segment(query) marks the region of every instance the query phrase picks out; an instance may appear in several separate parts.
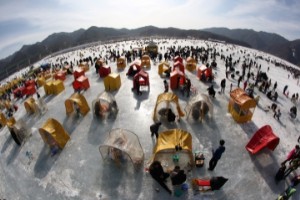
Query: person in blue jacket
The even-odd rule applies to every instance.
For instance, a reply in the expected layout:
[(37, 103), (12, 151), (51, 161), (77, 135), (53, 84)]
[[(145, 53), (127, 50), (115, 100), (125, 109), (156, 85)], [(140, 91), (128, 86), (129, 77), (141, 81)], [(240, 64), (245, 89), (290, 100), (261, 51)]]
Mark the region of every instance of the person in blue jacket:
[(225, 151), (225, 145), (224, 147), (225, 142), (224, 140), (220, 140), (220, 143), (219, 141), (220, 146), (214, 151), (213, 150), (213, 155), (210, 161), (209, 162), (209, 166), (208, 170), (213, 171), (222, 155)]

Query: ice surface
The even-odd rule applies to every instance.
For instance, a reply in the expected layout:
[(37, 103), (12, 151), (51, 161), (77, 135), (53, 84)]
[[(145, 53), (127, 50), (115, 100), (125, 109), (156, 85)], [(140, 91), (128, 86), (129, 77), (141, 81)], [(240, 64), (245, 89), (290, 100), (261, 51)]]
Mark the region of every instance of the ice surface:
[[(126, 77), (128, 66), (122, 71), (118, 71), (115, 62), (109, 61), (112, 71), (120, 73), (122, 85), (118, 91), (113, 92), (119, 107), (119, 113), (115, 120), (109, 119), (105, 121), (101, 121), (94, 118), (91, 111), (84, 117), (66, 117), (64, 101), (72, 95), (73, 89), (71, 84), (74, 78), (70, 76), (64, 81), (65, 91), (56, 96), (44, 96), (44, 89), (39, 87), (39, 92), (44, 98), (49, 109), (43, 116), (27, 116), (23, 104), (25, 100), (18, 100), (19, 109), (15, 115), (16, 120), (23, 119), (31, 129), (32, 135), (22, 147), (18, 147), (13, 140), (7, 128), (3, 128), (0, 133), (0, 199), (20, 199), (24, 200), (41, 199), (113, 199), (177, 199), (177, 197), (171, 196), (160, 187), (144, 169), (151, 155), (155, 140), (150, 138), (149, 126), (153, 123), (152, 115), (157, 96), (164, 91), (163, 79), (157, 73), (157, 64), (152, 63), (151, 69), (147, 69), (150, 79), (150, 91), (144, 91), (140, 97), (131, 91), (132, 85), (132, 78)], [(234, 61), (241, 57), (241, 62), (237, 66), (239, 71), (244, 57), (252, 59), (262, 66), (261, 70), (265, 72), (270, 67), (268, 74), (273, 84), (277, 81), (278, 101), (282, 114), (280, 121), (275, 120), (271, 112), (265, 112), (262, 108), (271, 104), (271, 100), (255, 88), (255, 94), (260, 96), (259, 106), (255, 110), (252, 121), (245, 124), (237, 124), (227, 111), (230, 82), (236, 87), (237, 79), (227, 79), (225, 95), (216, 94), (216, 98), (212, 100), (214, 107), (214, 114), (212, 120), (208, 117), (201, 122), (193, 122), (184, 118), (172, 125), (163, 123), (159, 131), (177, 127), (186, 130), (192, 134), (194, 151), (202, 151), (206, 158), (204, 168), (194, 168), (188, 175), (188, 179), (202, 177), (223, 176), (230, 179), (219, 191), (195, 195), (191, 188), (178, 199), (196, 199), (245, 200), (275, 199), (290, 183), (293, 173), (283, 181), (278, 184), (274, 182), (274, 177), (282, 161), (297, 142), (299, 130), (299, 117), (291, 121), (288, 112), (293, 103), (282, 94), (283, 87), (287, 84), (290, 95), (300, 91), (296, 80), (288, 76), (289, 72), (261, 59), (255, 60), (256, 55), (286, 63), (280, 59), (255, 50), (228, 44), (218, 44), (206, 41), (194, 40), (158, 40), (160, 52), (164, 53), (170, 46), (199, 46), (215, 45), (218, 52), (222, 49), (225, 56), (231, 54)], [(109, 131), (115, 128), (125, 128), (138, 135), (145, 154), (144, 166), (138, 171), (134, 170), (132, 163), (126, 162), (119, 166), (108, 160), (102, 160), (98, 148), (105, 139)], [(59, 155), (51, 157), (49, 149), (44, 143), (37, 131), (50, 116), (57, 119), (65, 128), (70, 135), (71, 139)], [(274, 131), (280, 138), (280, 143), (274, 152), (267, 149), (253, 156), (246, 151), (245, 146), (256, 130), (269, 123)], [(130, 45), (135, 46), (143, 44), (143, 41), (126, 41), (115, 44), (102, 45), (92, 48), (82, 49), (40, 61), (40, 63), (46, 62), (59, 63), (61, 58), (65, 61), (78, 60), (81, 52), (85, 57), (92, 56), (105, 55), (108, 49), (128, 50)], [(91, 107), (92, 102), (104, 89), (103, 80), (95, 73), (95, 69), (92, 65), (86, 74), (92, 87), (83, 93)], [(225, 140), (226, 151), (213, 172), (207, 170), (212, 148), (216, 148), (221, 138)], [(225, 76), (225, 62), (217, 57), (218, 66), (215, 71), (215, 90), (220, 91), (220, 82)], [(209, 84), (201, 82), (197, 79), (196, 73), (185, 72), (191, 80), (193, 86), (197, 88), (199, 92), (207, 94), (207, 88)], [(180, 92), (174, 91), (180, 97), (180, 104), (183, 109), (186, 105), (188, 98), (182, 96)], [(31, 151), (34, 159), (30, 162), (26, 156), (26, 151)], [(293, 199), (300, 199), (300, 193), (296, 192)], [(254, 75), (257, 69), (252, 67)], [(160, 188), (159, 193), (154, 189)], [(245, 49), (246, 54), (240, 52)], [(168, 185), (172, 187), (169, 180)]]

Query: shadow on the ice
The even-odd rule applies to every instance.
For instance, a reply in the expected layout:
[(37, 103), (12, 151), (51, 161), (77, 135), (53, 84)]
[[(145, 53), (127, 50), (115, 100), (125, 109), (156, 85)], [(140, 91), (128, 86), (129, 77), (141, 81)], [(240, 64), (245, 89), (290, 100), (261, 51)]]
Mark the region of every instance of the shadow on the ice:
[[(101, 144), (105, 139), (112, 128), (114, 124), (115, 120), (116, 119), (100, 119), (94, 116), (91, 122), (88, 132), (88, 140), (89, 144), (95, 145), (97, 146)], [(121, 128), (123, 127), (118, 127)]]
[(13, 139), (10, 134), (9, 135), (6, 140), (2, 147), (1, 152), (2, 153), (4, 153), (10, 144), (12, 143)]
[(69, 135), (73, 135), (72, 134), (76, 128), (80, 124), (84, 117), (85, 116), (78, 115), (78, 114), (74, 112), (69, 116), (67, 115), (64, 120), (63, 122), (63, 126), (66, 131), (67, 131)]
[(277, 185), (275, 181), (275, 176), (280, 166), (277, 160), (274, 155), (274, 153), (269, 150), (270, 149), (265, 148), (255, 155), (248, 154), (252, 162), (261, 176), (265, 181), (269, 187), (274, 193), (278, 193), (278, 191), (284, 190), (285, 186), (285, 181), (281, 181)]
[(16, 158), (19, 154), (21, 150), (21, 147), (19, 146), (15, 143), (14, 142), (14, 146), (13, 148), (10, 152), (10, 153), (7, 158), (6, 163), (7, 161), (7, 165), (11, 164)]
[(37, 159), (36, 163), (34, 167), (34, 176), (40, 179), (44, 178), (49, 172), (53, 165), (60, 155), (61, 152), (59, 151), (55, 156), (51, 157), (50, 150), (48, 146), (45, 143)]
[(56, 95), (46, 95), (46, 94), (43, 96), (45, 103), (49, 103), (55, 96)]
[(239, 124), (243, 131), (247, 134), (248, 138), (250, 138), (251, 139), (254, 134), (255, 134), (258, 129), (259, 131), (259, 127), (255, 126), (257, 125), (252, 122), (254, 121), (251, 121), (247, 123), (243, 123)]
[(100, 182), (100, 189), (105, 192), (107, 196), (111, 199), (138, 199), (141, 192), (143, 179), (143, 175), (144, 175), (142, 170), (135, 170), (132, 162), (128, 159), (118, 164), (110, 159), (106, 159), (103, 165), (102, 177), (99, 177), (99, 180), (106, 180)]
[(148, 90), (145, 90), (141, 91), (141, 95), (138, 95), (136, 92), (136, 90), (131, 91), (135, 94), (133, 94), (135, 99), (136, 99), (136, 103), (135, 110), (139, 110), (140, 106), (142, 102), (143, 101), (148, 99), (149, 98), (150, 88), (149, 86)]

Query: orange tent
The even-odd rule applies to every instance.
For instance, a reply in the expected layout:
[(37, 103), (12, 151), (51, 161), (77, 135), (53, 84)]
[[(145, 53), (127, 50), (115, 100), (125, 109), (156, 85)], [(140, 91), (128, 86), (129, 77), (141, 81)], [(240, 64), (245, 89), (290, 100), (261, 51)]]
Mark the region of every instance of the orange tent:
[(247, 95), (245, 91), (240, 88), (237, 88), (231, 92), (230, 95), (230, 100), (228, 106), (228, 110), (231, 114), (235, 121), (239, 123), (243, 123), (251, 120), (255, 109), (256, 107), (256, 101), (252, 98)]

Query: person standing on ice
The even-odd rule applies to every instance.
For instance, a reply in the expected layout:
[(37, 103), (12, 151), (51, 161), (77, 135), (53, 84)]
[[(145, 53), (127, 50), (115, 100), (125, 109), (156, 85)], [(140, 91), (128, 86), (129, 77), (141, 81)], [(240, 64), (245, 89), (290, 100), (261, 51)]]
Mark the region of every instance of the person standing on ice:
[(155, 135), (157, 140), (158, 136), (158, 132), (159, 128), (160, 127), (162, 123), (161, 122), (157, 122), (155, 123), (150, 126), (151, 136), (152, 138), (154, 134)]
[(288, 89), (288, 85), (285, 85), (284, 89), (283, 90), (283, 94), (286, 95), (286, 90)]
[(221, 84), (221, 89), (220, 94), (223, 93), (224, 95), (226, 84), (226, 79), (222, 79)]
[(222, 155), (225, 151), (225, 145), (224, 147), (225, 142), (224, 140), (220, 140), (219, 142), (220, 146), (214, 151), (213, 150), (213, 155), (210, 161), (209, 162), (209, 166), (208, 170), (213, 171)]
[(168, 80), (164, 80), (164, 93), (167, 93), (169, 90), (169, 85), (167, 81)]

